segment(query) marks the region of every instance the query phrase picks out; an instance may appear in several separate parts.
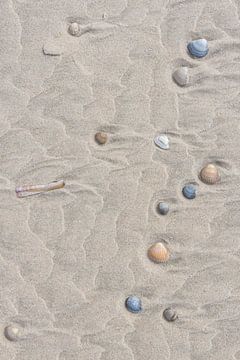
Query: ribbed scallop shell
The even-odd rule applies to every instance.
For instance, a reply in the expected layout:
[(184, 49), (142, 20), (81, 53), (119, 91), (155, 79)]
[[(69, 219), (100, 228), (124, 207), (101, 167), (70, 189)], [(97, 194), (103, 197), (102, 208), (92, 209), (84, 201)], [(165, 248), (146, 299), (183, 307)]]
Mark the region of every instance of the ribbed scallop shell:
[(189, 81), (188, 68), (186, 67), (180, 67), (174, 72), (172, 76), (175, 82), (180, 86), (182, 86), (182, 87), (187, 85)]
[(218, 170), (216, 166), (212, 164), (209, 164), (203, 168), (200, 173), (200, 176), (199, 176), (202, 182), (203, 182), (206, 184), (212, 185), (215, 184), (220, 181), (220, 176)]
[(148, 249), (148, 258), (154, 262), (159, 263), (168, 261), (170, 256), (169, 250), (167, 249), (163, 243), (159, 242), (158, 242), (154, 244)]
[(165, 135), (159, 135), (155, 137), (154, 142), (156, 146), (160, 147), (160, 148), (165, 150), (169, 149), (169, 140), (167, 136)]
[(193, 57), (200, 58), (205, 57), (208, 53), (209, 49), (208, 48), (208, 43), (206, 39), (197, 39), (199, 40), (194, 40), (190, 42), (187, 46), (189, 52)]

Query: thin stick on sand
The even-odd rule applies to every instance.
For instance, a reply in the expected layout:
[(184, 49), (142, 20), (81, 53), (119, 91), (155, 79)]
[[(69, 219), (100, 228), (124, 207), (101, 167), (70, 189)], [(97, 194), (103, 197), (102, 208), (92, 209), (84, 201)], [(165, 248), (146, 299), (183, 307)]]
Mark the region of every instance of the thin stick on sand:
[(16, 187), (16, 189), (15, 189), (17, 197), (22, 198), (29, 196), (36, 195), (45, 192), (62, 188), (66, 185), (65, 184), (63, 180), (57, 180), (50, 183), (42, 185), (28, 185)]

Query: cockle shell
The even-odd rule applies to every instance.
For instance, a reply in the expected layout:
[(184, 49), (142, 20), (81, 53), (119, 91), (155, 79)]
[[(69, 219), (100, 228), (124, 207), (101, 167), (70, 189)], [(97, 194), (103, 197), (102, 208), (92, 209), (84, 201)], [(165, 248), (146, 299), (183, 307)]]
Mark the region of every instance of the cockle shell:
[(187, 46), (189, 52), (193, 57), (200, 58), (205, 57), (208, 53), (209, 49), (208, 48), (208, 43), (206, 39), (197, 39), (199, 40), (194, 40), (190, 42), (189, 43)]
[(99, 132), (95, 134), (95, 140), (96, 140), (98, 144), (102, 145), (106, 143), (108, 139), (107, 134), (103, 132)]
[(169, 251), (162, 242), (158, 242), (154, 244), (148, 249), (148, 258), (154, 262), (159, 263), (168, 261), (170, 255)]
[(188, 199), (194, 199), (196, 196), (196, 187), (194, 185), (190, 184), (184, 186), (182, 192), (184, 196)]
[(130, 296), (126, 299), (125, 303), (127, 310), (133, 313), (137, 313), (141, 311), (142, 310), (142, 306), (141, 301), (137, 296)]
[(161, 215), (166, 215), (169, 211), (169, 206), (168, 204), (164, 202), (160, 202), (158, 205), (158, 210)]
[(10, 341), (18, 341), (20, 339), (21, 335), (21, 327), (17, 325), (12, 324), (5, 327), (4, 332), (5, 337)]
[(169, 140), (167, 136), (165, 135), (159, 135), (155, 137), (154, 142), (156, 146), (160, 147), (160, 148), (165, 150), (169, 149)]
[(189, 80), (188, 67), (180, 67), (174, 72), (172, 76), (175, 82), (180, 86), (186, 86), (188, 84)]
[(200, 176), (199, 176), (202, 182), (203, 182), (210, 185), (215, 184), (220, 180), (220, 176), (218, 170), (216, 166), (212, 164), (209, 164), (203, 168), (200, 173)]
[(176, 311), (171, 308), (168, 308), (164, 310), (163, 315), (165, 319), (166, 320), (170, 322), (175, 321), (178, 317), (177, 313), (176, 312)]
[(81, 34), (81, 29), (79, 24), (75, 22), (73, 24), (72, 22), (69, 26), (68, 30), (69, 34), (71, 34), (73, 36), (80, 36)]

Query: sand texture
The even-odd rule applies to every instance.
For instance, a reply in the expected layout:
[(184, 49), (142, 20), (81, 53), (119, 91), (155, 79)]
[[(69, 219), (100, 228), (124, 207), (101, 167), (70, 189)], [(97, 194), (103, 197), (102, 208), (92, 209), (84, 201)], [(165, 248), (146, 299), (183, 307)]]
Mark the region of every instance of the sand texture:
[[(239, 218), (240, 202), (239, 180), (240, 168), (240, 96), (240, 1), (234, 0), (0, 0), (0, 69), (1, 79), (0, 102), (0, 337), (0, 360), (240, 360), (240, 222)], [(64, 178), (66, 188), (21, 199), (15, 195), (15, 186), (27, 184), (43, 184)], [(202, 37), (208, 39), (209, 53), (204, 59), (193, 59), (187, 52), (187, 42)], [(156, 242), (164, 242), (170, 251), (170, 259), (163, 263), (152, 263), (147, 256), (148, 247)], [(205, 185), (199, 179), (199, 170), (209, 162), (216, 164), (222, 179), (217, 185)], [(129, 295), (138, 296), (142, 302), (143, 311), (135, 315), (127, 311), (123, 303)], [(181, 66), (187, 67), (189, 78), (186, 86), (180, 87), (172, 79), (173, 72)], [(187, 183), (196, 184), (197, 196), (191, 201), (182, 196), (182, 187)], [(158, 134), (167, 134), (170, 150), (160, 150), (153, 141)], [(163, 311), (169, 306), (177, 310), (178, 319), (171, 323), (162, 318)], [(80, 23), (83, 31), (79, 37), (70, 35), (67, 28), (71, 22)], [(159, 201), (166, 201), (171, 208), (165, 217), (155, 211)], [(108, 139), (102, 146), (95, 141), (95, 132), (106, 132)]]

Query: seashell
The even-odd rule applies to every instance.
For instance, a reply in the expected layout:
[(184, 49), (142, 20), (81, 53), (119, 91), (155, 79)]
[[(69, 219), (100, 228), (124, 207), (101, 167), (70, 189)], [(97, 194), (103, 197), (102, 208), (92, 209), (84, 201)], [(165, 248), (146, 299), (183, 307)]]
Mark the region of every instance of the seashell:
[(165, 135), (159, 135), (155, 137), (154, 142), (156, 146), (160, 147), (160, 148), (165, 150), (169, 149), (169, 140), (167, 136)]
[(196, 196), (196, 187), (194, 185), (190, 184), (184, 186), (182, 192), (184, 196), (188, 199), (194, 199)]
[(16, 341), (20, 340), (21, 336), (21, 327), (18, 325), (13, 324), (5, 327), (4, 332), (5, 337), (10, 341)]
[(188, 67), (181, 67), (175, 71), (172, 76), (175, 82), (180, 86), (186, 86), (188, 84), (189, 80)]
[(200, 177), (201, 181), (207, 184), (216, 184), (219, 180), (220, 182), (220, 176), (218, 170), (216, 166), (212, 164), (209, 164), (203, 168), (200, 173)]
[(205, 39), (197, 39), (199, 40), (194, 40), (190, 42), (189, 43), (187, 46), (189, 52), (193, 57), (200, 58), (205, 57), (208, 53), (209, 49), (208, 48), (208, 41)]
[(148, 258), (154, 262), (159, 263), (168, 261), (169, 259), (170, 254), (168, 249), (160, 242), (158, 242), (154, 244), (148, 249)]
[(171, 308), (166, 308), (163, 313), (163, 315), (165, 319), (166, 320), (170, 322), (171, 322), (175, 321), (178, 317), (177, 313), (176, 312), (176, 311)]
[(68, 30), (69, 34), (71, 34), (73, 36), (80, 36), (81, 34), (81, 29), (79, 24), (75, 22), (73, 24), (72, 22), (69, 26)]
[(141, 301), (138, 297), (134, 296), (130, 296), (126, 299), (125, 303), (127, 310), (133, 313), (137, 313), (141, 311), (142, 309)]
[(95, 139), (98, 143), (98, 144), (102, 145), (106, 143), (108, 139), (107, 134), (103, 132), (99, 132), (95, 134)]
[(36, 195), (45, 192), (62, 188), (65, 186), (65, 182), (62, 180), (57, 180), (50, 183), (42, 185), (27, 185), (16, 187), (15, 191), (17, 195), (17, 197), (21, 198), (33, 195)]
[(168, 204), (164, 202), (160, 202), (158, 205), (158, 210), (161, 215), (166, 215), (169, 211), (169, 206)]

